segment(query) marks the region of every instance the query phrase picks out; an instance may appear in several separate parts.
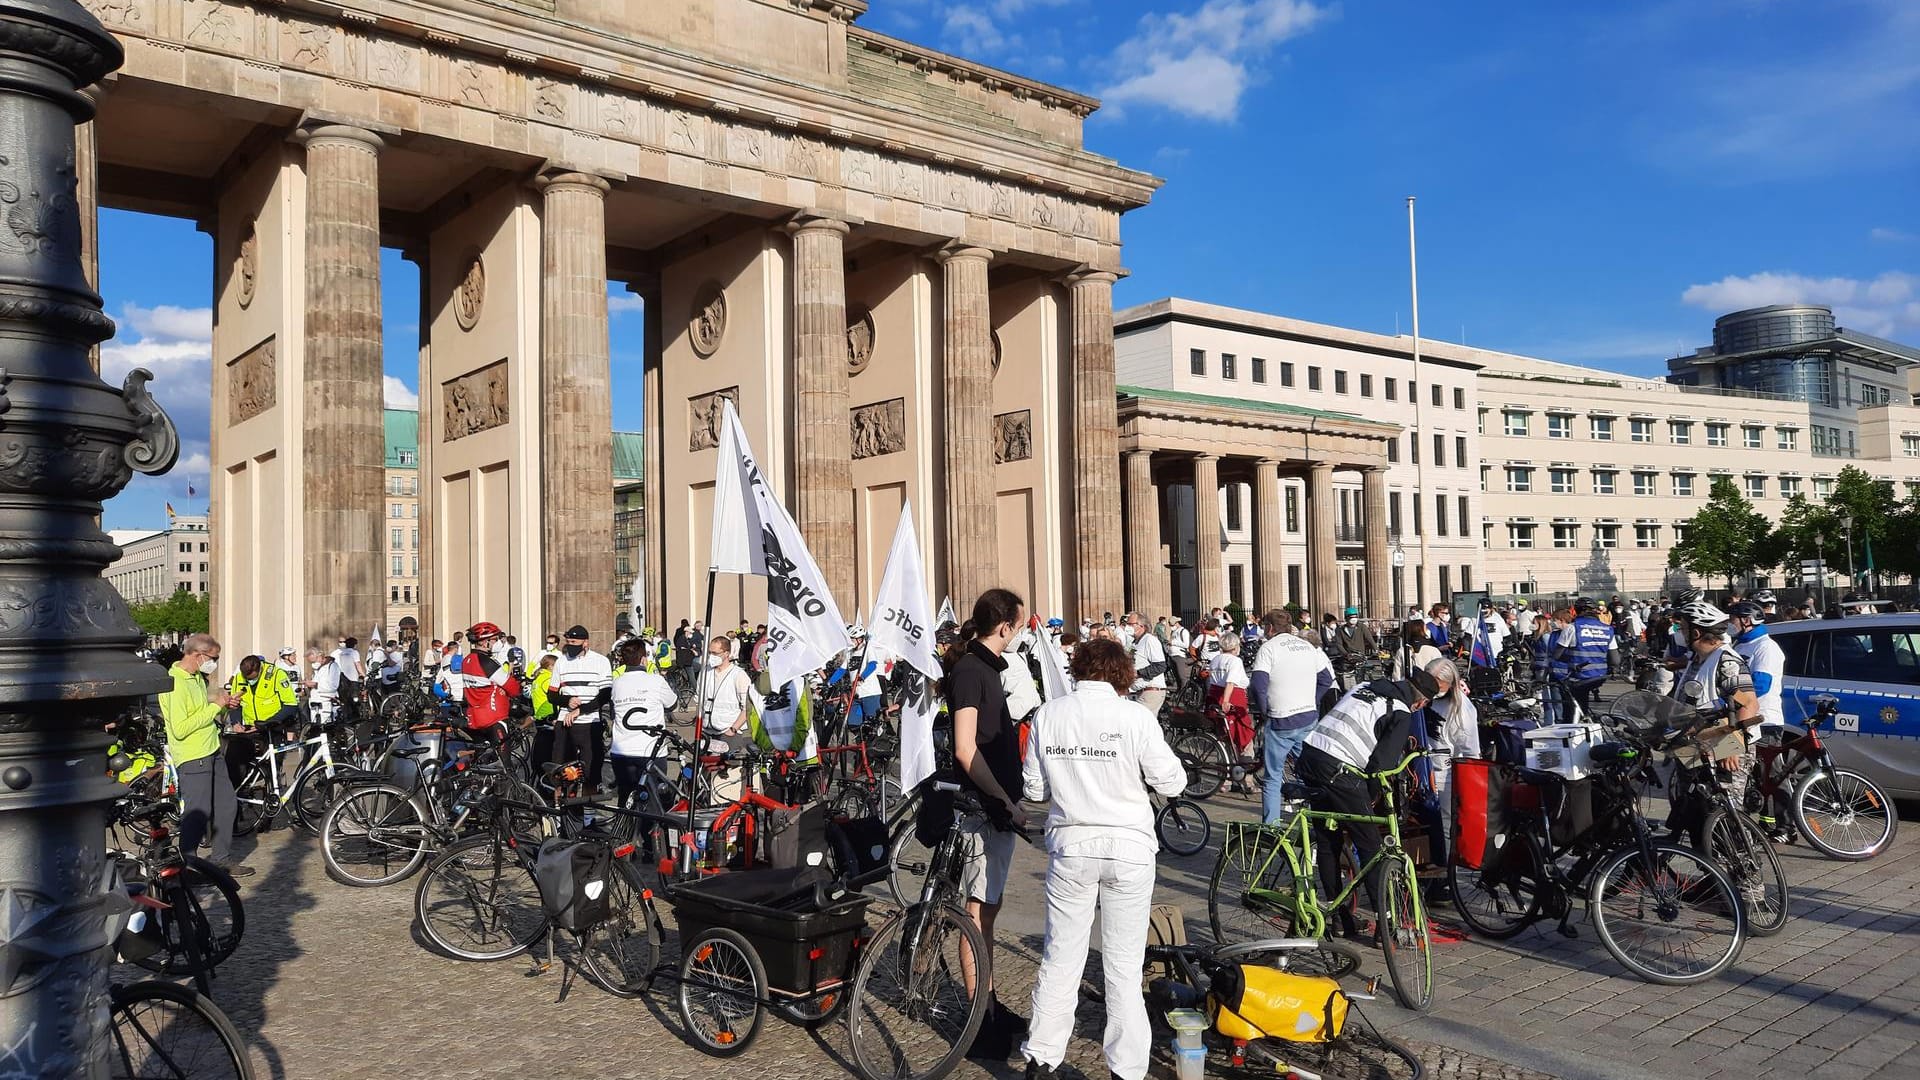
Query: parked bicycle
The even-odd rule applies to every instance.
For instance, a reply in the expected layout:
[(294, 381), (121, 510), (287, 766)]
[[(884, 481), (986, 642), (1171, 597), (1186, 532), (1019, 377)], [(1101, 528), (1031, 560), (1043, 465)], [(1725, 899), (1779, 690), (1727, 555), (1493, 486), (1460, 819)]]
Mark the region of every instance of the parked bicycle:
[(1821, 728), (1832, 725), (1840, 707), (1837, 698), (1822, 695), (1815, 697), (1804, 735), (1787, 731), (1779, 744), (1758, 746), (1743, 809), (1781, 839), (1791, 843), (1795, 832), (1821, 853), (1833, 859), (1856, 861), (1871, 858), (1890, 848), (1899, 826), (1897, 809), (1885, 791), (1867, 777), (1836, 765), (1821, 736)]
[(1735, 806), (1728, 786), (1732, 775), (1713, 759), (1707, 745), (1692, 736), (1682, 736), (1670, 746), (1673, 763), (1668, 792), (1676, 834), (1686, 837), (1692, 848), (1714, 859), (1734, 882), (1745, 908), (1747, 931), (1754, 936), (1771, 936), (1785, 927), (1789, 917), (1790, 892), (1778, 856), (1763, 829)]

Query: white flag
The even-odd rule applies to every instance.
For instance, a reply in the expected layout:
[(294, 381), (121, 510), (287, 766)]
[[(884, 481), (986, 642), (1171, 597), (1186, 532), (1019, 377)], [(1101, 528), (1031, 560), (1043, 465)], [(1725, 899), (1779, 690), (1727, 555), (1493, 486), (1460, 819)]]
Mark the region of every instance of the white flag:
[(645, 567), (643, 564), (636, 573), (630, 588), (629, 603), (629, 609), (636, 623), (635, 628), (636, 632), (641, 628), (640, 624), (644, 617), (644, 589)]
[(1052, 701), (1071, 694), (1073, 690), (1067, 660), (1059, 648), (1056, 638), (1043, 627), (1036, 631), (1039, 645), (1042, 688), (1045, 700)]
[(745, 433), (731, 400), (724, 403), (724, 424), (717, 465), (712, 542), (714, 570), (767, 577), (769, 613), (767, 639), (772, 648), (768, 670), (771, 685), (780, 686), (816, 669), (851, 645), (845, 622), (793, 520), (775, 496), (753, 458)]
[(926, 613), (929, 597), (909, 505), (904, 505), (869, 623), (869, 652), (899, 660), (895, 677), (907, 687), (901, 701), (900, 730), (900, 776), (902, 791), (910, 791), (935, 770), (933, 723), (938, 710), (931, 688), (941, 672), (933, 640), (934, 629)]
[(951, 597), (947, 596), (943, 598), (935, 623), (936, 628), (949, 624), (959, 625)]
[(383, 641), (379, 625), (375, 624), (372, 629), (369, 641), (375, 645)]

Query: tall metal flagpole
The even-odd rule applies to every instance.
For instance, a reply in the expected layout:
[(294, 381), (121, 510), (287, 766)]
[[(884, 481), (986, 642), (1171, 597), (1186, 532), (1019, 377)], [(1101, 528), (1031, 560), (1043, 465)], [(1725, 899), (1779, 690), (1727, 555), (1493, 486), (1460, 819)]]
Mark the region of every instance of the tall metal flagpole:
[[(1410, 453), (1416, 463), (1416, 505), (1425, 503), (1426, 458), (1420, 455), (1419, 443), (1424, 430), (1422, 424), (1421, 363), (1416, 243), (1415, 238), (1415, 196), (1408, 196), (1406, 200), (1408, 220), (1409, 268), (1411, 294), (1412, 374), (1412, 391), (1414, 411), (1414, 433)], [(1425, 574), (1432, 570), (1428, 549), (1428, 534), (1437, 523), (1429, 521), (1419, 529), (1420, 565), (1416, 572), (1415, 593), (1424, 597)], [(1423, 516), (1417, 508), (1414, 520), (1420, 520)], [(1444, 513), (1444, 506), (1433, 511), (1436, 515)], [(1436, 595), (1436, 599), (1442, 601), (1448, 599)]]
[(142, 697), (168, 688), (167, 674), (133, 655), (143, 636), (102, 572), (120, 553), (96, 523), (103, 500), (119, 492), (135, 472), (164, 473), (178, 457), (178, 435), (145, 388), (150, 373), (134, 370), (119, 391), (101, 381), (89, 363), (89, 349), (114, 333), (81, 264), (82, 235), (75, 166), (76, 125), (93, 118), (93, 105), (81, 92), (121, 65), (122, 47), (75, 0), (0, 1), (0, 153), (13, 238), (0, 245), (0, 432), (10, 451), (0, 458), (0, 593), (12, 598), (0, 608), (0, 1075), (41, 1078), (102, 1077), (108, 1073), (105, 817), (118, 788), (105, 773), (106, 725)]

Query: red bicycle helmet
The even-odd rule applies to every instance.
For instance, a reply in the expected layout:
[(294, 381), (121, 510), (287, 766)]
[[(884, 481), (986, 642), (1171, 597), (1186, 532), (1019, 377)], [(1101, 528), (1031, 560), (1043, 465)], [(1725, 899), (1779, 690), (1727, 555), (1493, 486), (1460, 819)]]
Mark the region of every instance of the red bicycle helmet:
[(475, 624), (468, 631), (469, 639), (476, 640), (492, 637), (496, 638), (504, 636), (499, 627), (491, 622), (482, 621)]

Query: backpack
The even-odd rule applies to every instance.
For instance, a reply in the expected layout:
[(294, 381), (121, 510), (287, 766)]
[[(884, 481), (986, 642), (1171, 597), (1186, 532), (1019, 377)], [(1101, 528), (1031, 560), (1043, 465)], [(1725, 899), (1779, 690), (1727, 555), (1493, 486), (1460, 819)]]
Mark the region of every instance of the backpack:
[(534, 875), (543, 905), (555, 926), (578, 933), (606, 921), (611, 911), (612, 847), (609, 841), (602, 839), (571, 840), (560, 837), (550, 837), (541, 843), (535, 860)]

